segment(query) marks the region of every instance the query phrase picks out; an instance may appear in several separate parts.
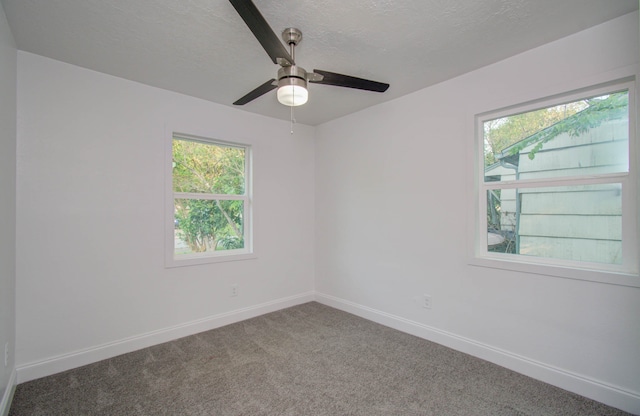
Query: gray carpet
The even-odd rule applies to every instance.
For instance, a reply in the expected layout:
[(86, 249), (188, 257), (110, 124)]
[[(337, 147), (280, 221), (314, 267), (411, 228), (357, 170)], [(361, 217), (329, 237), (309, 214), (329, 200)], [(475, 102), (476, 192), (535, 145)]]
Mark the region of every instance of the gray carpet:
[(320, 304), (312, 302), (106, 360), (62, 373), (18, 385), (9, 415), (342, 415), (622, 415), (626, 413), (442, 346), (397, 331)]

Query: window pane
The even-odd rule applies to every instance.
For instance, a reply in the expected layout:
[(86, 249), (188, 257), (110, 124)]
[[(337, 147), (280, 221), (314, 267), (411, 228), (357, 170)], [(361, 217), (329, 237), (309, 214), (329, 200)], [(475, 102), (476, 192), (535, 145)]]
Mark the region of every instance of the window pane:
[(484, 144), (485, 182), (561, 177), (626, 172), (629, 168), (629, 127), (628, 92), (624, 91), (487, 121), (483, 123), (484, 131)]
[(244, 248), (244, 200), (211, 200), (189, 199), (175, 199), (174, 257), (190, 255), (190, 256), (218, 251)]
[(173, 163), (173, 192), (180, 192), (222, 194), (243, 195), (245, 188), (245, 149), (236, 147), (230, 147), (174, 138), (172, 151)]
[(612, 264), (622, 264), (622, 188), (620, 184), (493, 190), (487, 191), (487, 214), (488, 230), (487, 247), (488, 251), (532, 256)]

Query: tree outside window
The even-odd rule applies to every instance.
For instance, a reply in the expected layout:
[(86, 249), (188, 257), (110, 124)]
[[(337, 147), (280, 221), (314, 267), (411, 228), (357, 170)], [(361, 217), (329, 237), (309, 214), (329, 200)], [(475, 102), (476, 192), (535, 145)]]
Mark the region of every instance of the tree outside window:
[(172, 184), (174, 196), (174, 258), (184, 258), (223, 254), (227, 252), (242, 250), (247, 248), (247, 211), (249, 202), (247, 192), (247, 148), (215, 142), (206, 142), (184, 137), (174, 136), (172, 144)]

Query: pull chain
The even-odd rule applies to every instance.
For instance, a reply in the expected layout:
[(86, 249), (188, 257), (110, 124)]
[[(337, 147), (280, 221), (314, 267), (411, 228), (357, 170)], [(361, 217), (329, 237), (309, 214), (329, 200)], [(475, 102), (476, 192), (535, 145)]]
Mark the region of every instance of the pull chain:
[[(293, 126), (295, 122), (294, 116), (295, 94), (293, 96), (293, 101), (294, 101), (292, 106), (290, 106), (290, 133), (292, 136), (294, 132), (293, 130)], [(295, 60), (295, 49), (296, 43), (291, 41), (289, 42), (290, 54), (293, 60)], [(295, 85), (293, 88), (294, 88), (295, 91)]]
[(294, 117), (294, 113), (293, 106), (290, 106), (290, 134), (293, 135), (294, 131), (293, 132)]

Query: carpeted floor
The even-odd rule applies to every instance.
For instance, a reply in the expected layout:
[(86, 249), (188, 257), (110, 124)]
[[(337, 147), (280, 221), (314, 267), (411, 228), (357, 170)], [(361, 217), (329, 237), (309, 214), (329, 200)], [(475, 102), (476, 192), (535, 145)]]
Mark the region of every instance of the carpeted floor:
[(626, 413), (535, 380), (473, 357), (317, 303), (312, 302), (103, 361), (17, 386), (10, 415), (357, 415), (581, 415), (622, 415)]

